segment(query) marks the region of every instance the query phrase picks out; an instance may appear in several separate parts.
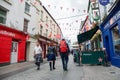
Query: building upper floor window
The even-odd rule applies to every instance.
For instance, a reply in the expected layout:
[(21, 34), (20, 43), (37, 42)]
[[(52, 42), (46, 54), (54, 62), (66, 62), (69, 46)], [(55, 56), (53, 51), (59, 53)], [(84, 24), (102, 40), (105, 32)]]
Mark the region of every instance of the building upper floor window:
[(54, 23), (53, 27), (54, 25), (54, 31), (55, 33), (55, 28), (56, 30), (55, 25)]
[(43, 11), (41, 11), (41, 15), (40, 18), (43, 22)]
[(48, 35), (48, 29), (46, 29), (46, 38)]
[(94, 9), (98, 9), (98, 3), (94, 2), (96, 3), (92, 3), (91, 7)]
[(27, 32), (28, 26), (29, 21), (25, 19), (24, 20), (24, 26), (23, 31), (26, 32)]
[(50, 20), (50, 28), (52, 25), (52, 20)]
[(46, 16), (46, 23), (48, 23), (48, 16)]
[(120, 27), (116, 26), (112, 29), (112, 34), (114, 46), (114, 50), (116, 55), (119, 56), (120, 56), (120, 35), (119, 28)]
[(59, 34), (59, 29), (57, 27), (57, 34)]
[(25, 11), (26, 13), (30, 13), (30, 6), (26, 1), (25, 6)]
[(40, 33), (42, 36), (43, 27), (44, 26), (40, 26)]
[(6, 24), (4, 23), (6, 23), (6, 19), (7, 11), (6, 11), (2, 9), (0, 9), (0, 23)]

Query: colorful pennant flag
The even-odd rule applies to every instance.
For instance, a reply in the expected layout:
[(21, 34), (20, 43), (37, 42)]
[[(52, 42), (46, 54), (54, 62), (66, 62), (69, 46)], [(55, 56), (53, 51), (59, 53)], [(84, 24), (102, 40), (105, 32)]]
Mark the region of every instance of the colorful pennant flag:
[(52, 33), (51, 31), (48, 37), (52, 38), (50, 37), (52, 37)]
[(23, 1), (24, 0), (20, 0), (21, 4)]
[(50, 7), (50, 5), (47, 6)]
[(60, 34), (56, 34), (55, 36), (58, 40), (59, 38), (60, 40), (61, 36)]
[(63, 8), (61, 5), (60, 9), (62, 10)]
[(96, 0), (90, 0), (90, 2), (96, 2)]

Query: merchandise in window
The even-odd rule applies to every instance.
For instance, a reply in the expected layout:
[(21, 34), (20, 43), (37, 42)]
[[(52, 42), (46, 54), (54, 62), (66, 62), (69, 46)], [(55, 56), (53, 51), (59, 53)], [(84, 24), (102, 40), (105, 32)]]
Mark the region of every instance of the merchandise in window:
[(112, 30), (113, 41), (114, 45), (114, 50), (116, 55), (119, 56), (120, 56), (120, 36), (119, 27), (117, 26), (115, 26)]

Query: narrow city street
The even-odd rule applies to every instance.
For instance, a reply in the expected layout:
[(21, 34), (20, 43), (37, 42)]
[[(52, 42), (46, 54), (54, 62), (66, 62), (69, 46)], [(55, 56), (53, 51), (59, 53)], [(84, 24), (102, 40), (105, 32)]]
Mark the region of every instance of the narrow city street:
[(119, 68), (111, 66), (109, 67), (105, 67), (101, 65), (89, 65), (77, 66), (78, 64), (73, 62), (73, 58), (72, 55), (70, 55), (68, 69), (68, 71), (63, 71), (61, 61), (61, 59), (58, 59), (56, 62), (56, 69), (52, 71), (49, 70), (49, 66), (48, 63), (42, 64), (40, 70), (36, 70), (36, 69), (35, 65), (33, 68), (30, 68), (22, 72), (20, 72), (14, 75), (7, 77), (1, 80), (119, 80), (120, 78), (120, 72)]
[[(0, 80), (120, 80), (120, 0), (0, 0)], [(69, 61), (67, 60), (69, 55)], [(67, 64), (68, 61), (68, 66)]]

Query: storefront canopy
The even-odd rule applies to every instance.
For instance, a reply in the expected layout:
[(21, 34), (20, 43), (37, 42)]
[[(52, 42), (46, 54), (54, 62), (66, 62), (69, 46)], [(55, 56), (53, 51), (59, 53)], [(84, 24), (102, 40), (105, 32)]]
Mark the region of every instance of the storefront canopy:
[(77, 37), (78, 43), (79, 44), (86, 41), (91, 39), (92, 37), (96, 32), (99, 28), (97, 25), (96, 27), (88, 31), (78, 35)]

